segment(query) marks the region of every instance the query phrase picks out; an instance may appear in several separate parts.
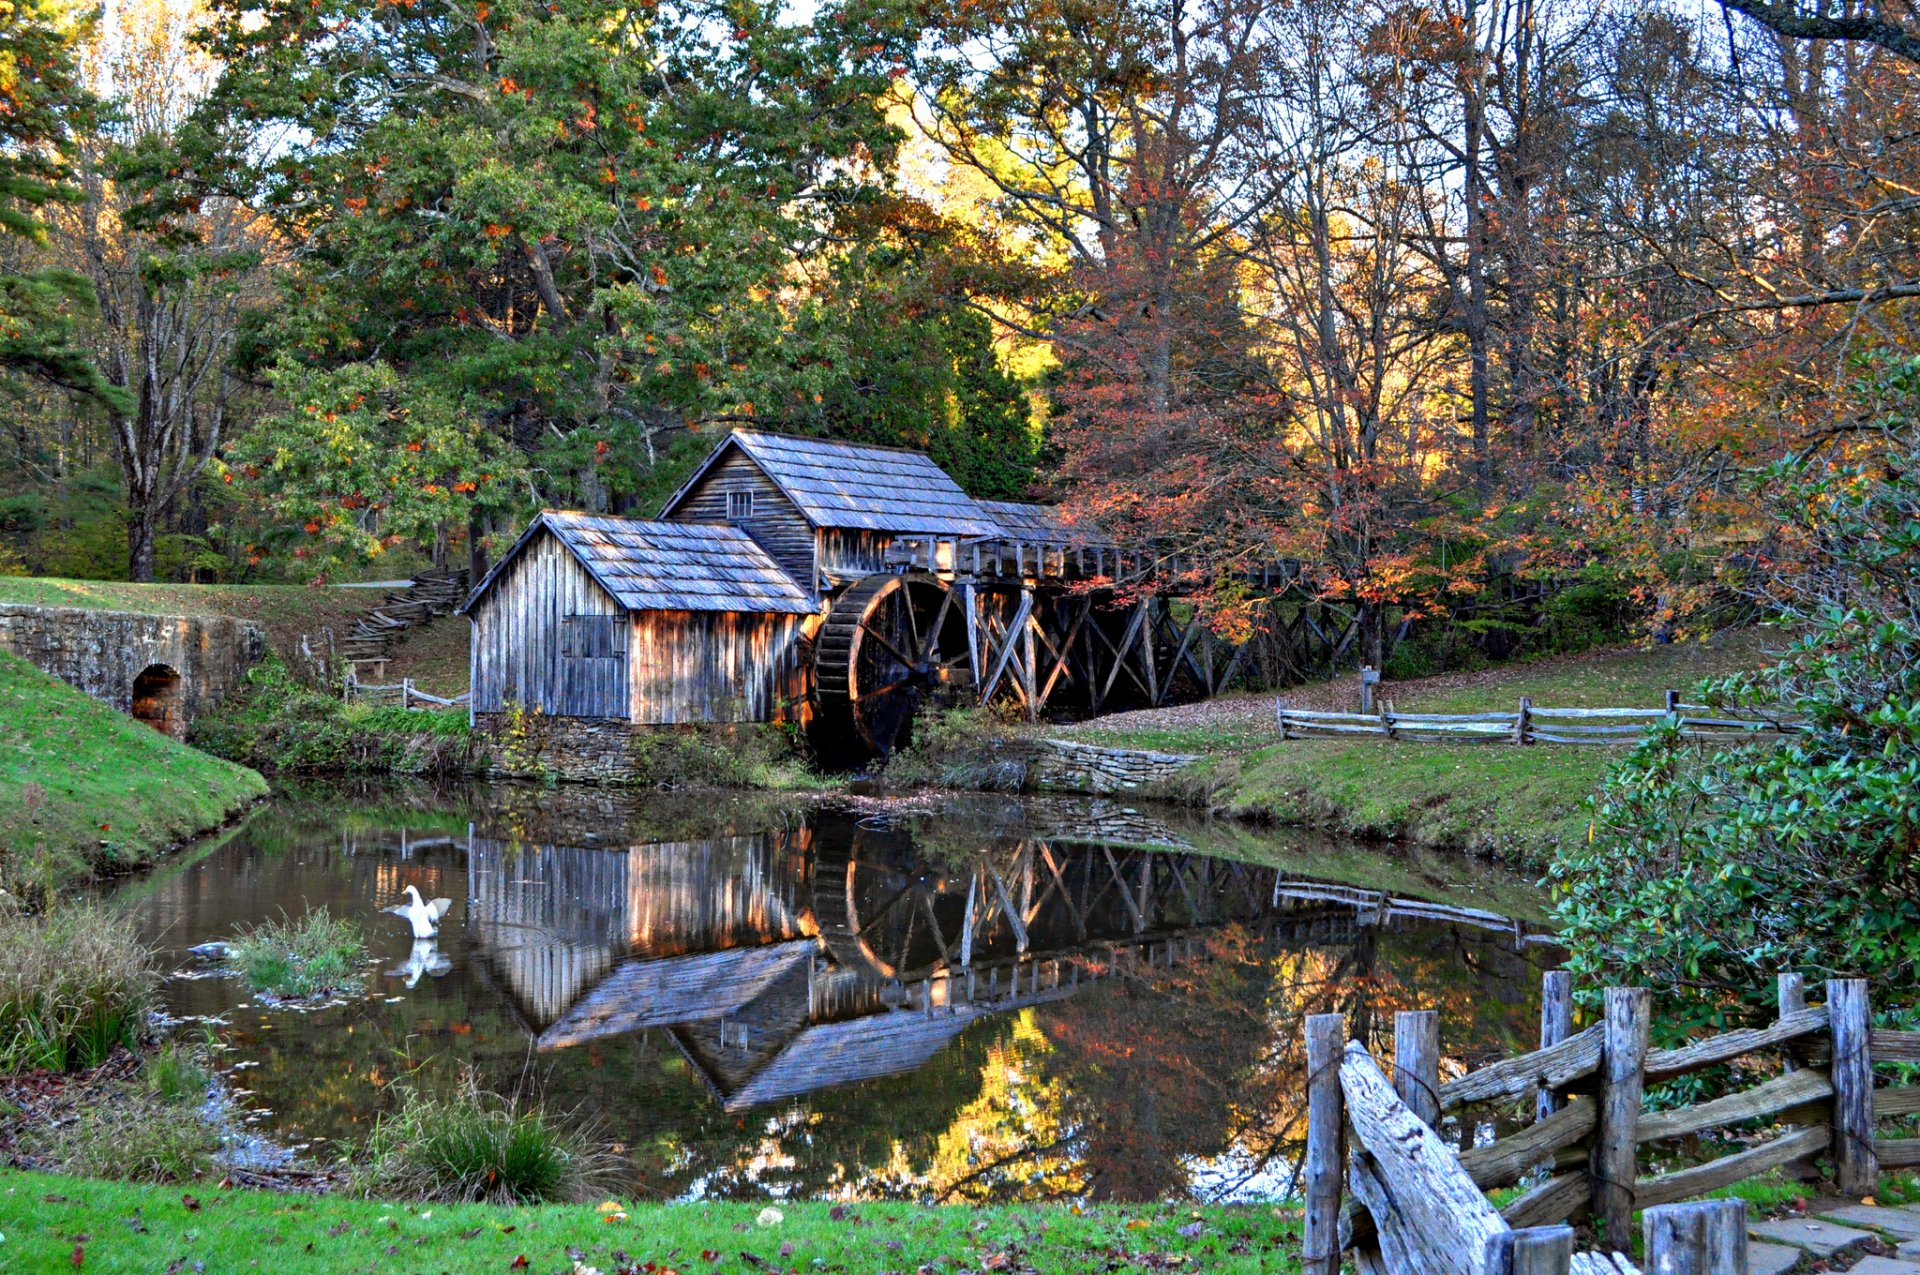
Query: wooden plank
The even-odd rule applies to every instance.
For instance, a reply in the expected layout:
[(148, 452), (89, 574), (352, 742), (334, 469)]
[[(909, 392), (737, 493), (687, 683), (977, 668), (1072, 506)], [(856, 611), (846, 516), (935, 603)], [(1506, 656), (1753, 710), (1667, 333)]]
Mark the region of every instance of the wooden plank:
[(1859, 979), (1828, 980), (1827, 999), (1832, 1045), (1830, 1068), (1833, 1092), (1832, 1124), (1835, 1181), (1841, 1193), (1855, 1198), (1871, 1193), (1877, 1186), (1879, 1173), (1874, 1154), (1874, 1128), (1872, 1058), (1870, 1046), (1871, 1020), (1867, 981)]
[(1475, 1147), (1460, 1153), (1460, 1163), (1476, 1184), (1484, 1190), (1512, 1184), (1560, 1150), (1578, 1143), (1593, 1132), (1598, 1123), (1598, 1107), (1591, 1099), (1577, 1100), (1520, 1132), (1483, 1147)]
[(1920, 1031), (1902, 1031), (1875, 1029), (1870, 1032), (1870, 1055), (1875, 1062), (1887, 1063), (1898, 1062), (1920, 1062)]
[(1643, 1113), (1639, 1122), (1638, 1141), (1643, 1143), (1685, 1136), (1708, 1129), (1772, 1115), (1804, 1103), (1816, 1101), (1833, 1095), (1833, 1087), (1826, 1075), (1810, 1068), (1785, 1073), (1749, 1089), (1690, 1107), (1653, 1113)]
[(1716, 1200), (1657, 1206), (1646, 1210), (1643, 1219), (1643, 1246), (1649, 1275), (1743, 1275), (1747, 1268), (1746, 1203), (1740, 1200)]
[(1606, 988), (1603, 1022), (1604, 1041), (1599, 1072), (1599, 1121), (1591, 1151), (1592, 1209), (1603, 1250), (1626, 1253), (1631, 1247), (1631, 1218), (1635, 1207), (1636, 1133), (1644, 1087), (1644, 1071), (1650, 1028), (1650, 992), (1644, 988)]
[(1827, 1028), (1827, 1009), (1822, 1005), (1785, 1017), (1764, 1028), (1740, 1029), (1710, 1037), (1676, 1049), (1652, 1051), (1647, 1057), (1646, 1074), (1649, 1081), (1666, 1079), (1685, 1074), (1759, 1050), (1780, 1045)]
[[(1571, 1037), (1573, 1016), (1572, 975), (1568, 970), (1547, 971), (1543, 977), (1540, 1042), (1541, 1049), (1552, 1048)], [(1550, 1088), (1544, 1087), (1539, 1090), (1536, 1106), (1536, 1118), (1543, 1121), (1564, 1105), (1564, 1101)]]
[(1817, 1153), (1829, 1146), (1830, 1134), (1826, 1127), (1818, 1126), (1783, 1135), (1745, 1151), (1684, 1170), (1639, 1182), (1635, 1190), (1639, 1204), (1643, 1209), (1685, 1199), (1740, 1182)]
[(1874, 1096), (1874, 1110), (1876, 1119), (1920, 1113), (1920, 1085), (1876, 1090)]
[(1511, 1201), (1501, 1210), (1501, 1217), (1508, 1225), (1517, 1229), (1557, 1223), (1573, 1219), (1585, 1213), (1590, 1206), (1591, 1190), (1589, 1173), (1582, 1169), (1553, 1177)]
[(1344, 1014), (1309, 1015), (1305, 1024), (1308, 1113), (1307, 1145), (1304, 1153), (1305, 1207), (1302, 1253), (1303, 1275), (1338, 1275), (1341, 1262), (1338, 1232), (1346, 1152), (1344, 1142), (1345, 1114), (1340, 1076), (1346, 1029)]
[(1612, 718), (1655, 719), (1663, 718), (1667, 714), (1661, 709), (1609, 708), (1543, 708), (1535, 706), (1530, 710), (1533, 716), (1540, 719), (1561, 720)]
[(1443, 1275), (1477, 1275), (1488, 1238), (1508, 1229), (1435, 1132), (1406, 1109), (1364, 1047), (1350, 1043), (1338, 1071), (1354, 1139), (1391, 1203), (1385, 1216), (1376, 1208), (1373, 1216), (1385, 1242), (1391, 1235), (1419, 1258), (1419, 1264), (1408, 1268)]
[(1440, 1096), (1442, 1111), (1473, 1102), (1522, 1099), (1533, 1095), (1540, 1087), (1559, 1088), (1596, 1073), (1600, 1060), (1603, 1036), (1602, 1024), (1596, 1024), (1559, 1045), (1489, 1065), (1441, 1087)]
[[(1805, 1010), (1804, 977), (1799, 973), (1786, 972), (1778, 975), (1776, 980), (1778, 1016), (1782, 1018)], [(1784, 1067), (1791, 1072), (1798, 1063), (1790, 1054), (1784, 1061)]]
[(1437, 1125), (1440, 1115), (1438, 1100), (1439, 1027), (1438, 1014), (1434, 1011), (1399, 1011), (1395, 1016), (1394, 1087), (1402, 1101), (1414, 1116), (1429, 1126)]
[(1877, 1163), (1884, 1168), (1908, 1168), (1920, 1165), (1920, 1138), (1908, 1139), (1875, 1139), (1873, 1147)]

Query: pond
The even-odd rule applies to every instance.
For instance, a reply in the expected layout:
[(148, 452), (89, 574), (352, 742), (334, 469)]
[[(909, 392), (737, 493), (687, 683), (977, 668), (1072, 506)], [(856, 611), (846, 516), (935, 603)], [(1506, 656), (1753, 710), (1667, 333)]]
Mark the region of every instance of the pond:
[[(236, 832), (115, 891), (168, 961), (167, 1009), (206, 1022), (221, 1044), (220, 1066), (255, 1131), (318, 1162), (334, 1158), (395, 1103), (395, 1084), (448, 1087), (468, 1074), (499, 1094), (532, 1094), (591, 1123), (630, 1163), (632, 1193), (654, 1198), (1261, 1199), (1287, 1197), (1304, 1124), (1301, 1023), (1307, 1013), (1344, 1011), (1356, 1036), (1389, 1040), (1394, 1009), (1437, 1008), (1448, 1068), (1528, 1049), (1537, 1037), (1539, 974), (1560, 959), (1536, 922), (1541, 900), (1524, 881), (1439, 857), (1199, 822), (1111, 803), (973, 798), (796, 806), (712, 796), (678, 801), (581, 789), (320, 790), (279, 797)], [(371, 949), (364, 994), (309, 1011), (267, 1007), (188, 949), (319, 904), (362, 925)], [(401, 919), (381, 913), (411, 886), (455, 901), (437, 939), (415, 943)]]

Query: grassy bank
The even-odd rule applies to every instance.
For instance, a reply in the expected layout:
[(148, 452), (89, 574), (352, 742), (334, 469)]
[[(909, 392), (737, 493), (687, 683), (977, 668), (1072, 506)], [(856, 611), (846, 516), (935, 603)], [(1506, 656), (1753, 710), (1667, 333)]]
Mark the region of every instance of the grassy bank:
[(24, 1271), (149, 1272), (204, 1263), (207, 1271), (271, 1270), (284, 1275), (434, 1270), (572, 1272), (578, 1263), (606, 1272), (649, 1267), (690, 1273), (783, 1270), (864, 1272), (1034, 1269), (1054, 1273), (1177, 1268), (1221, 1272), (1278, 1272), (1296, 1269), (1298, 1223), (1268, 1207), (1099, 1206), (1079, 1212), (1068, 1206), (924, 1207), (906, 1203), (782, 1203), (779, 1222), (761, 1225), (762, 1204), (563, 1206), (410, 1205), (248, 1191), (141, 1186), (0, 1170), (0, 1267)]
[[(1585, 804), (1619, 749), (1541, 744), (1532, 746), (1415, 744), (1366, 738), (1277, 741), (1269, 695), (1154, 712), (1130, 713), (1073, 727), (1066, 737), (1123, 746), (1201, 753), (1217, 786), (1213, 804), (1222, 813), (1361, 836), (1395, 838), (1440, 848), (1488, 853), (1525, 865), (1544, 864), (1555, 846), (1587, 836)], [(1666, 688), (1685, 690), (1700, 679), (1756, 664), (1771, 635), (1750, 631), (1724, 635), (1708, 643), (1607, 650), (1383, 686), (1380, 691), (1399, 711), (1445, 713), (1511, 710), (1522, 696), (1550, 707), (1661, 706)], [(1303, 708), (1353, 709), (1358, 695), (1352, 678), (1287, 690), (1284, 699)]]
[(185, 746), (9, 655), (0, 654), (0, 720), (10, 724), (0, 735), (0, 884), (15, 892), (54, 889), (95, 874), (126, 870), (147, 862), (169, 846), (217, 826), (268, 791), (260, 774)]

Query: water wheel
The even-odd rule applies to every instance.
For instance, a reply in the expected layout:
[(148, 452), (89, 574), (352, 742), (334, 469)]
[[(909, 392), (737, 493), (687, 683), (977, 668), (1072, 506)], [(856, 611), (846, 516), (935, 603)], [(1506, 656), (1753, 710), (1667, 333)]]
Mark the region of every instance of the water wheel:
[(860, 580), (833, 602), (814, 644), (814, 673), (820, 725), (831, 744), (855, 746), (883, 760), (910, 737), (912, 719), (927, 703), (948, 701), (972, 681), (962, 601), (946, 582), (925, 573), (871, 575)]
[(914, 980), (955, 961), (964, 919), (964, 891), (955, 897), (943, 877), (899, 848), (857, 838), (851, 846), (822, 849), (814, 865), (812, 904), (823, 942), (841, 965), (881, 978)]

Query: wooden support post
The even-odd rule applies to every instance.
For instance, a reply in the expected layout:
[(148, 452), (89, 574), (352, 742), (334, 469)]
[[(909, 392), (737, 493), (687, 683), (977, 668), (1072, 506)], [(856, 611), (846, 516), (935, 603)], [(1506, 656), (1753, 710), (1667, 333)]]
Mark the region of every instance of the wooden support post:
[(1607, 988), (1605, 994), (1598, 1122), (1590, 1159), (1591, 1206), (1603, 1251), (1629, 1252), (1636, 1172), (1636, 1133), (1644, 1086), (1644, 1064), (1648, 1047), (1650, 1020), (1650, 994), (1646, 988)]
[(1645, 1275), (1745, 1275), (1747, 1268), (1746, 1202), (1739, 1200), (1712, 1200), (1656, 1206), (1645, 1211), (1643, 1218)]
[(1827, 1003), (1832, 1041), (1830, 1072), (1834, 1092), (1831, 1124), (1835, 1182), (1841, 1194), (1857, 1198), (1875, 1191), (1879, 1170), (1873, 1146), (1874, 1125), (1872, 1065), (1869, 1046), (1871, 1024), (1866, 980), (1849, 979), (1827, 981)]
[(1360, 711), (1364, 714), (1374, 713), (1374, 689), (1380, 681), (1380, 672), (1370, 665), (1363, 665), (1359, 675), (1360, 697)]
[[(1778, 1015), (1783, 1018), (1806, 1009), (1804, 976), (1790, 972), (1777, 975), (1777, 993)], [(1790, 1052), (1784, 1063), (1785, 1070), (1795, 1070), (1798, 1064)]]
[[(1540, 1046), (1545, 1049), (1561, 1043), (1572, 1036), (1572, 980), (1570, 971), (1556, 970), (1544, 974), (1542, 996)], [(1564, 1100), (1544, 1086), (1538, 1093), (1537, 1120), (1544, 1120), (1565, 1105)]]
[(1574, 1248), (1574, 1235), (1570, 1226), (1560, 1225), (1503, 1232), (1487, 1238), (1481, 1275), (1569, 1275)]
[(1437, 1011), (1402, 1011), (1395, 1014), (1394, 1082), (1396, 1093), (1414, 1115), (1430, 1127), (1437, 1125), (1440, 1113), (1438, 1098), (1439, 1025)]
[(1519, 702), (1512, 743), (1523, 745), (1529, 742), (1531, 703), (1529, 696), (1521, 696)]
[(1285, 700), (1276, 698), (1275, 703), (1275, 714), (1280, 737), (1283, 741), (1289, 738), (1287, 724)]
[(1664, 710), (1670, 715), (1678, 712), (1679, 704), (1679, 692), (1675, 689), (1667, 689), (1664, 693)]
[(1346, 1156), (1344, 1142), (1345, 1114), (1340, 1072), (1345, 1045), (1346, 1024), (1344, 1014), (1321, 1014), (1308, 1016), (1305, 1027), (1309, 1127), (1305, 1155), (1305, 1208), (1302, 1256), (1303, 1275), (1338, 1275), (1341, 1263), (1339, 1227)]

